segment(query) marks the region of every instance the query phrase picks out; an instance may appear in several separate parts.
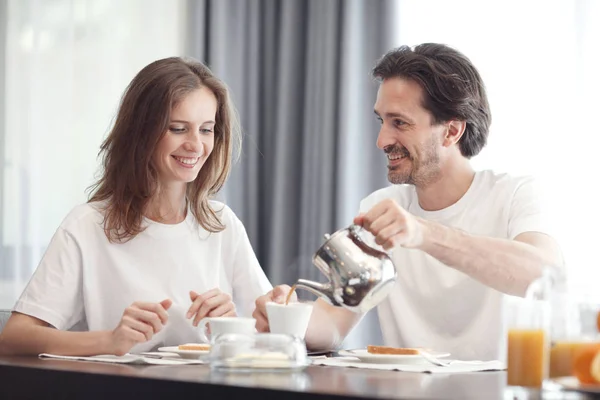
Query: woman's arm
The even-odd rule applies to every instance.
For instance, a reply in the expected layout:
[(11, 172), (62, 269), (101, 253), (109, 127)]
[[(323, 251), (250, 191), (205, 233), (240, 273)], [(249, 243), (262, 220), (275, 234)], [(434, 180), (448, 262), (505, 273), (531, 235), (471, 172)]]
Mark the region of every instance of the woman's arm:
[(57, 330), (38, 318), (15, 312), (11, 316), (0, 335), (0, 355), (36, 355), (44, 353), (85, 356), (103, 354), (111, 354), (110, 341), (111, 331), (85, 332), (73, 332)]
[(167, 310), (172, 304), (171, 300), (167, 299), (159, 303), (148, 303), (136, 302), (126, 309), (118, 326), (111, 331), (75, 332), (64, 331), (56, 329), (43, 320), (14, 311), (0, 335), (0, 354), (7, 355), (38, 355), (43, 353), (84, 356), (104, 354), (125, 355), (134, 345), (150, 340), (155, 333), (159, 332), (167, 322), (168, 318)]

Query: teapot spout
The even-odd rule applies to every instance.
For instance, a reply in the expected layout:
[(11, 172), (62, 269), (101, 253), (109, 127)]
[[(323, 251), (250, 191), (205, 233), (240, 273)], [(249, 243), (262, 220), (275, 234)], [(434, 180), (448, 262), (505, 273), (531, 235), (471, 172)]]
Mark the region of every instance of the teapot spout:
[(298, 279), (297, 283), (295, 284), (296, 288), (301, 288), (306, 290), (322, 298), (331, 304), (335, 306), (339, 306), (340, 305), (335, 299), (333, 295), (333, 290), (330, 283), (324, 284), (308, 280), (302, 279)]

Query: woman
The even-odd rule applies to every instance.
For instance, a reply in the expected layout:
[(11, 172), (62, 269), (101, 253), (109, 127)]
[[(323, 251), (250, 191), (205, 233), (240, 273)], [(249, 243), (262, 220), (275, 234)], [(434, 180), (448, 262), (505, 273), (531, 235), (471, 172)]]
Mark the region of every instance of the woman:
[(30, 354), (49, 353), (67, 355), (121, 354), (150, 350), (163, 345), (173, 345), (199, 341), (197, 324), (204, 316), (236, 316), (236, 304), (249, 317), (256, 298), (272, 288), (258, 263), (241, 222), (227, 206), (208, 199), (221, 189), (230, 171), (233, 144), (240, 139), (236, 116), (225, 85), (203, 64), (178, 58), (166, 58), (152, 63), (140, 71), (128, 87), (122, 99), (114, 127), (101, 148), (104, 168), (102, 177), (93, 185), (90, 200), (72, 210), (59, 227), (37, 269), (16, 305), (0, 337), (0, 354)]

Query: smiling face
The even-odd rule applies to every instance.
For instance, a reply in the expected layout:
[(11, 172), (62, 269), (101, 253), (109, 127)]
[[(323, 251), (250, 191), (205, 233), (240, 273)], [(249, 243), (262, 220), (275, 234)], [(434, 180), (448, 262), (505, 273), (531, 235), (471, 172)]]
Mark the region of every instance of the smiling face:
[(377, 146), (385, 152), (388, 159), (388, 180), (394, 184), (403, 184), (426, 185), (438, 179), (441, 174), (443, 140), (447, 127), (443, 124), (432, 124), (433, 120), (432, 116), (422, 105), (423, 91), (419, 84), (411, 80), (395, 77), (386, 79), (380, 85), (374, 110), (381, 123), (381, 127), (377, 141)]
[(204, 86), (189, 93), (171, 110), (168, 129), (158, 144), (153, 156), (153, 161), (158, 172), (160, 186), (168, 186), (179, 182), (184, 185), (195, 180), (200, 170), (212, 152), (214, 145), (214, 130), (217, 108), (217, 101), (214, 93)]

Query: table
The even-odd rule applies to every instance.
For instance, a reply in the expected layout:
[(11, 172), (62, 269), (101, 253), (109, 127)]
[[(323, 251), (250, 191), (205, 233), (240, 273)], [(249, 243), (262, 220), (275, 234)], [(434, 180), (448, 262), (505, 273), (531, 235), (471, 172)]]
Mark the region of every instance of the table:
[[(105, 363), (41, 359), (32, 357), (0, 356), (0, 399), (46, 398), (77, 399), (104, 398), (152, 399), (157, 398), (212, 398), (222, 400), (242, 397), (280, 400), (338, 398), (362, 399), (366, 398), (391, 399), (504, 399), (506, 372), (485, 372), (461, 374), (431, 374), (316, 366), (310, 366), (301, 372), (289, 373), (258, 373), (246, 374), (215, 371), (206, 365), (182, 365), (174, 366), (109, 364)], [(587, 399), (592, 397), (571, 392), (554, 393), (551, 397), (541, 397), (539, 391), (531, 391), (529, 399), (547, 398), (558, 399)]]

